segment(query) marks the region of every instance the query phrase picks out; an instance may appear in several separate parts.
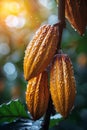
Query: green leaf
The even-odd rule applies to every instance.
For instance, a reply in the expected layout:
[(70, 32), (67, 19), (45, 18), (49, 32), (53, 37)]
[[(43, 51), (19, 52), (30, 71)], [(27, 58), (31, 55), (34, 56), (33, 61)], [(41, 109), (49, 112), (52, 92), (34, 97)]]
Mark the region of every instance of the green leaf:
[(11, 122), (19, 118), (29, 118), (29, 116), (25, 109), (23, 104), (17, 99), (18, 100), (13, 100), (7, 103), (0, 105), (0, 123), (7, 122)]

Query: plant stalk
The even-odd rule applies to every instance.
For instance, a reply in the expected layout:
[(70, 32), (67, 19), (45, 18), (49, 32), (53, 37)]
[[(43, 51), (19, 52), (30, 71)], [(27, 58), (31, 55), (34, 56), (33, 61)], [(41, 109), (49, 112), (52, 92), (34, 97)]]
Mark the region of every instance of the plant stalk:
[(49, 128), (50, 121), (50, 117), (52, 112), (53, 107), (52, 102), (51, 95), (50, 98), (47, 110), (45, 115), (44, 120), (42, 124), (42, 129), (40, 130), (48, 130)]
[[(61, 42), (63, 30), (65, 26), (65, 0), (59, 0), (58, 5), (58, 20), (59, 20), (58, 24), (55, 24), (55, 26), (58, 25), (59, 30), (58, 34), (59, 32), (58, 36), (59, 34), (59, 40), (57, 48), (57, 51), (61, 49)], [(42, 129), (40, 130), (48, 130), (49, 129), (50, 117), (54, 108), (52, 102), (51, 95), (50, 98), (47, 111), (46, 110), (46, 114), (42, 125)]]
[(59, 0), (58, 5), (58, 15), (59, 27), (58, 25), (59, 31), (59, 40), (57, 48), (58, 50), (61, 49), (61, 43), (63, 30), (65, 27), (65, 0)]

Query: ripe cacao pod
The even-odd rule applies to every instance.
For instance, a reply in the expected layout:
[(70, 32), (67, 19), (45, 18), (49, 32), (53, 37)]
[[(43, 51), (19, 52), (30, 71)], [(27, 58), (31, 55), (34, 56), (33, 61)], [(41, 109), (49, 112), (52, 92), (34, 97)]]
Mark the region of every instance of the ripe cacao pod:
[(28, 80), (36, 76), (40, 73), (44, 71), (44, 70), (48, 65), (53, 57), (54, 53), (55, 53), (58, 41), (58, 27), (49, 25), (45, 25), (41, 27), (40, 28), (33, 38), (31, 42), (29, 44), (25, 52), (24, 63), (24, 76), (26, 80)]
[(73, 69), (72, 64), (69, 57), (67, 55), (63, 54), (57, 54), (54, 58), (54, 60), (53, 60), (50, 72), (50, 89), (53, 102), (55, 107), (58, 113), (59, 112), (63, 117), (67, 117), (69, 113), (73, 106), (75, 98), (76, 85), (75, 82)]
[(35, 77), (28, 81), (28, 83), (26, 93), (26, 101), (28, 109), (30, 112), (34, 120), (36, 120), (43, 116), (44, 112), (45, 113), (48, 106), (49, 99), (49, 95), (48, 82), (47, 72), (45, 71), (41, 73), (36, 77)]
[(72, 25), (79, 33), (80, 35), (84, 34), (86, 27), (86, 23), (87, 13), (86, 15), (87, 9), (87, 4), (86, 0), (65, 0), (65, 13), (66, 17), (68, 20)]

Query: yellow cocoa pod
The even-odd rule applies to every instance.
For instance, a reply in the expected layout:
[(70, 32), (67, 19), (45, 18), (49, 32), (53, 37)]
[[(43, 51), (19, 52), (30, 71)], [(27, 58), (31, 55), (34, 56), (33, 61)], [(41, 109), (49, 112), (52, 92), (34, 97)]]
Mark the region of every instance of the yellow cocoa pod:
[(54, 60), (53, 60), (50, 72), (50, 89), (53, 102), (55, 107), (58, 113), (59, 112), (63, 117), (67, 117), (73, 106), (75, 98), (76, 85), (75, 82), (73, 69), (72, 64), (69, 57), (65, 54), (57, 54), (54, 58)]
[(48, 83), (48, 79), (47, 72), (45, 71), (41, 73), (36, 77), (35, 77), (28, 81), (28, 83), (26, 93), (26, 101), (28, 109), (32, 116), (34, 120), (36, 120), (43, 116), (47, 109), (49, 100), (49, 94)]
[(24, 63), (24, 76), (26, 80), (30, 80), (32, 78), (36, 76), (40, 73), (44, 71), (44, 70), (48, 65), (52, 59), (54, 54), (55, 53), (58, 41), (58, 27), (49, 25), (45, 25), (39, 28), (41, 29), (38, 30), (33, 38), (30, 43), (29, 43), (25, 52)]
[(80, 34), (80, 35), (84, 34), (86, 27), (86, 23), (87, 13), (86, 15), (87, 9), (87, 4), (86, 0), (65, 0), (65, 13), (66, 17), (68, 20), (73, 26)]

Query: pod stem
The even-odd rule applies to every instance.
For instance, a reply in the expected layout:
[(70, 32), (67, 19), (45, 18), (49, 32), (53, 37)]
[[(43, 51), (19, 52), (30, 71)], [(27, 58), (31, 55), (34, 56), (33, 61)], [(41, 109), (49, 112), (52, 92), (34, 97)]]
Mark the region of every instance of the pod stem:
[[(53, 26), (58, 26), (59, 30), (58, 35), (59, 39), (57, 49), (57, 54), (61, 48), (61, 43), (63, 30), (65, 27), (65, 0), (59, 0), (58, 5), (58, 21), (60, 21)], [(54, 109), (52, 102), (51, 95), (50, 98), (48, 106), (45, 117), (44, 116), (44, 121), (43, 121), (41, 130), (48, 130), (49, 129), (50, 117)]]
[(53, 108), (51, 96), (50, 97), (47, 110), (44, 118), (44, 121), (43, 121), (41, 130), (48, 130), (49, 129), (50, 119), (51, 113), (52, 115)]
[(58, 18), (59, 24), (58, 29), (59, 27), (59, 31), (58, 34), (59, 32), (58, 36), (59, 34), (59, 39), (58, 43), (57, 50), (61, 49), (61, 43), (63, 30), (65, 27), (65, 0), (59, 0), (58, 3)]

